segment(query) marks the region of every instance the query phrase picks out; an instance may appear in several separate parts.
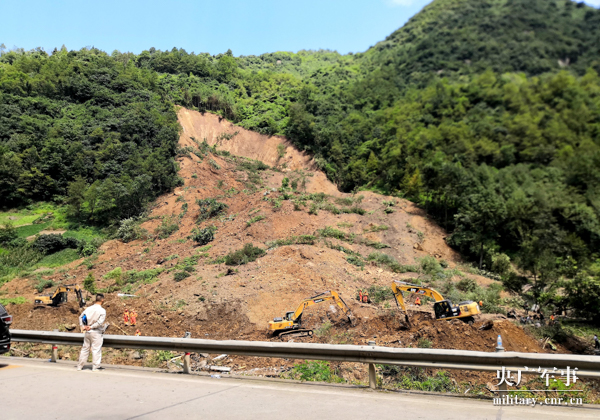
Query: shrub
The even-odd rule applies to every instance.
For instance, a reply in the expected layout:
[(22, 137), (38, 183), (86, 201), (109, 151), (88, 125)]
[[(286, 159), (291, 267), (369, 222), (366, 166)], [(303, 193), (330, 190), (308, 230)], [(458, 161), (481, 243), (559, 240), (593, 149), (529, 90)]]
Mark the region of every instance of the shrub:
[(51, 254), (62, 250), (67, 248), (78, 249), (80, 245), (80, 241), (74, 238), (65, 238), (61, 235), (57, 234), (50, 234), (46, 235), (41, 235), (36, 238), (32, 246), (38, 251), (44, 254)]
[(217, 230), (215, 226), (211, 226), (201, 229), (193, 229), (189, 237), (199, 246), (205, 245), (214, 240), (214, 234)]
[(421, 348), (431, 348), (432, 346), (432, 342), (429, 340), (425, 338), (420, 338), (417, 344), (418, 347)]
[(347, 262), (356, 266), (357, 266), (361, 267), (365, 265), (364, 261), (359, 257), (354, 255), (350, 255), (346, 257)]
[(290, 378), (303, 381), (335, 382), (344, 382), (343, 378), (336, 375), (328, 362), (322, 361), (307, 361), (295, 366), (292, 369), (289, 374)]
[(169, 216), (167, 216), (162, 218), (161, 224), (156, 228), (155, 233), (159, 239), (164, 239), (166, 238), (179, 229), (179, 226), (177, 220)]
[(277, 145), (277, 150), (278, 158), (280, 159), (284, 157), (286, 153), (286, 147), (285, 145), (280, 143), (280, 144)]
[(378, 265), (382, 265), (386, 266), (394, 272), (398, 273), (410, 271), (419, 271), (416, 268), (412, 270), (413, 267), (407, 266), (403, 266), (397, 262), (394, 258), (384, 253), (375, 252), (370, 254), (367, 258), (367, 260), (375, 263)]
[(103, 278), (111, 280), (114, 280), (116, 284), (121, 284), (122, 274), (122, 269), (121, 267), (117, 267), (112, 270), (104, 275)]
[(143, 237), (144, 230), (139, 226), (138, 218), (130, 218), (124, 219), (119, 222), (119, 227), (116, 236), (123, 241), (121, 242), (127, 243), (140, 238)]
[(498, 254), (494, 254), (492, 257), (492, 265), (491, 270), (496, 273), (503, 277), (508, 275), (511, 271), (510, 257), (503, 253)]
[(174, 274), (174, 280), (177, 282), (181, 281), (190, 276), (191, 274), (188, 272), (184, 270), (183, 271), (179, 271)]
[(225, 265), (240, 265), (255, 261), (258, 258), (265, 254), (265, 251), (258, 247), (254, 247), (251, 243), (246, 243), (243, 248), (239, 250), (229, 254), (225, 258)]
[(426, 274), (430, 275), (434, 275), (444, 270), (434, 256), (427, 256), (420, 259), (421, 270)]
[(265, 216), (263, 215), (259, 215), (252, 217), (248, 222), (247, 220), (247, 225), (248, 227), (252, 225), (252, 224), (265, 219)]
[(102, 244), (103, 242), (101, 238), (94, 238), (90, 241), (83, 241), (85, 240), (80, 241), (80, 245), (78, 249), (81, 256), (88, 257), (95, 253)]
[(37, 291), (39, 293), (43, 292), (45, 289), (53, 287), (55, 284), (52, 280), (44, 279), (40, 278), (38, 282), (34, 287)]
[(377, 304), (389, 299), (393, 297), (393, 293), (391, 287), (385, 286), (381, 286), (373, 285), (368, 288), (369, 297), (373, 303)]
[(96, 286), (96, 281), (92, 273), (90, 272), (84, 280), (83, 284), (83, 288), (92, 294), (96, 294), (97, 293)]
[(474, 292), (476, 291), (478, 287), (477, 283), (473, 279), (469, 278), (462, 278), (457, 284), (456, 282), (456, 287), (460, 290), (464, 292)]
[(224, 212), (228, 207), (226, 204), (216, 201), (213, 197), (208, 199), (196, 200), (196, 204), (199, 206), (200, 210), (199, 215), (197, 219), (197, 223), (217, 216)]
[(324, 227), (326, 228), (317, 231), (321, 237), (332, 237), (341, 240), (347, 240), (346, 233), (342, 231), (336, 229), (329, 226)]
[(17, 231), (12, 224), (13, 223), (5, 223), (0, 229), (0, 244), (7, 244), (17, 239), (18, 236)]
[(367, 239), (364, 242), (365, 245), (371, 247), (378, 249), (390, 248), (390, 246), (386, 244), (380, 242), (372, 241)]
[(21, 248), (27, 245), (28, 245), (28, 241), (24, 238), (16, 238), (5, 244), (7, 247), (12, 248)]

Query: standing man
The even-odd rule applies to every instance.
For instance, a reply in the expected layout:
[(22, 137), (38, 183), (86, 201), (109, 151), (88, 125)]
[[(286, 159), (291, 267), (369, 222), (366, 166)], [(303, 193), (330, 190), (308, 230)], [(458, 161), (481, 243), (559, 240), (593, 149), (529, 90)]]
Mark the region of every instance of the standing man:
[(597, 336), (598, 335), (594, 335), (595, 347), (596, 350), (599, 350), (600, 348), (600, 342)]
[[(79, 318), (80, 327), (84, 333), (84, 341), (79, 360), (77, 370), (81, 371), (88, 358), (91, 349), (92, 353), (93, 367), (92, 371), (96, 372), (100, 370), (102, 354), (103, 333), (105, 329), (104, 322), (106, 318), (106, 311), (102, 306), (104, 299), (104, 294), (97, 294), (95, 304), (86, 309)], [(86, 320), (84, 323), (84, 316)]]
[(134, 309), (132, 310), (131, 310), (129, 314), (131, 326), (136, 326), (137, 318), (138, 314), (137, 313)]

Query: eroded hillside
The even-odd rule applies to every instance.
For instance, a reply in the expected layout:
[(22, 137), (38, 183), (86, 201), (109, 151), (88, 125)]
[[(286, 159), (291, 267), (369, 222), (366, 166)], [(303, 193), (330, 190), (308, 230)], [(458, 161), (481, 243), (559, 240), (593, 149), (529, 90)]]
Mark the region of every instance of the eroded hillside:
[[(459, 256), (444, 242), (445, 231), (428, 220), (423, 211), (407, 201), (366, 192), (354, 195), (340, 193), (312, 163), (310, 157), (298, 152), (282, 138), (262, 136), (239, 128), (213, 115), (183, 109), (178, 113), (183, 127), (180, 140), (182, 150), (178, 159), (184, 184), (156, 201), (140, 227), (146, 231), (143, 238), (126, 243), (116, 240), (106, 241), (95, 258), (76, 261), (49, 276), (55, 283), (83, 285), (83, 279), (91, 273), (97, 281), (97, 288), (107, 291), (107, 309), (114, 334), (134, 334), (135, 327), (125, 327), (120, 320), (124, 308), (134, 309), (140, 314), (138, 327), (143, 335), (182, 336), (188, 330), (197, 338), (271, 340), (266, 331), (267, 321), (295, 308), (302, 299), (327, 290), (336, 290), (349, 305), (357, 320), (353, 327), (329, 305), (309, 307), (303, 318), (306, 327), (320, 330), (315, 336), (294, 339), (309, 342), (341, 342), (363, 344), (370, 340), (389, 346), (416, 346), (424, 339), (439, 348), (475, 349), (493, 351), (497, 334), (502, 333), (508, 350), (527, 351), (545, 351), (538, 342), (508, 321), (497, 320), (491, 330), (479, 331), (480, 322), (471, 327), (459, 321), (445, 322), (431, 320), (431, 305), (418, 309), (409, 303), (413, 320), (412, 328), (403, 324), (392, 300), (363, 305), (355, 300), (357, 290), (377, 286), (381, 290), (395, 280), (428, 281), (420, 265), (424, 257), (447, 262), (450, 270), (460, 262)], [(14, 328), (51, 330), (55, 329), (70, 330), (75, 326), (79, 311), (74, 301), (59, 308), (35, 306), (31, 303), (9, 306), (15, 317)], [(226, 265), (223, 257), (249, 243), (266, 251), (265, 255), (252, 262), (240, 265)], [(32, 303), (36, 294), (32, 277), (13, 280), (2, 287), (7, 296), (24, 296)], [(212, 198), (227, 205), (225, 212), (198, 223), (200, 209), (196, 200)], [(215, 226), (214, 240), (205, 246), (198, 246), (190, 237), (194, 230)], [(233, 367), (262, 366), (262, 362), (233, 357), (229, 362)], [(489, 284), (493, 280), (463, 273), (455, 276), (449, 271), (449, 279), (472, 278), (480, 284)], [(160, 228), (165, 225), (178, 226), (171, 234), (162, 234)], [(391, 257), (387, 263), (374, 257), (383, 253)], [(285, 179), (296, 188), (280, 190)], [(111, 361), (133, 363), (111, 354)], [(284, 144), (285, 154), (279, 158), (278, 144)], [(248, 159), (263, 159), (270, 168)], [(132, 294), (136, 297), (119, 297), (118, 293)]]

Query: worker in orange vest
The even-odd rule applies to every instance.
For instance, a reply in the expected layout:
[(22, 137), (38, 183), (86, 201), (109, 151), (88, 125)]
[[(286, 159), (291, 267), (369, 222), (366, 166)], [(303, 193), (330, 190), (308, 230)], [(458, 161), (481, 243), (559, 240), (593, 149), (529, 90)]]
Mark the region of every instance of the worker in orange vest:
[(417, 296), (415, 301), (415, 305), (420, 306), (421, 304), (420, 296)]
[(125, 309), (123, 317), (125, 326), (128, 326), (129, 322), (129, 311), (126, 309)]
[(136, 311), (135, 310), (131, 310), (129, 317), (130, 315), (131, 326), (136, 326), (137, 317), (138, 315)]
[(369, 295), (367, 291), (366, 290), (363, 294), (363, 303), (369, 303)]
[(479, 307), (481, 308), (483, 306), (483, 302), (481, 299), (479, 302)]
[(359, 302), (361, 302), (361, 304), (363, 300), (363, 296), (362, 289), (359, 289), (358, 294)]
[(141, 333), (139, 329), (137, 329), (135, 333), (135, 336), (141, 336)]

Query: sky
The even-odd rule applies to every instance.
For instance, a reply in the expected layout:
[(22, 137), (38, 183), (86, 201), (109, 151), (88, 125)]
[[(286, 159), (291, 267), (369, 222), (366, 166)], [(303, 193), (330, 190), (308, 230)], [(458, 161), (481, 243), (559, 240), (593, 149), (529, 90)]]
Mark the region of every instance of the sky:
[[(159, 49), (183, 48), (189, 52), (219, 54), (231, 49), (234, 55), (255, 55), (278, 51), (298, 51), (302, 49), (331, 49), (342, 53), (366, 51), (369, 47), (384, 39), (432, 0), (183, 0), (62, 0), (58, 1), (38, 0), (0, 0), (0, 44), (4, 43), (8, 49), (19, 47), (27, 50), (40, 47), (49, 52), (64, 45), (70, 50), (93, 46), (109, 53), (115, 50), (137, 53), (152, 47)], [(585, 0), (589, 5), (600, 6), (600, 0)]]
[(152, 47), (163, 50), (175, 47), (191, 52), (225, 53), (230, 48), (235, 55), (255, 55), (278, 51), (297, 51), (303, 49), (331, 49), (343, 53), (364, 51), (400, 27), (432, 0), (167, 0), (76, 0), (0, 0), (0, 44), (4, 43), (8, 49), (19, 47), (27, 50), (40, 47), (49, 52), (64, 45), (70, 50), (93, 46), (110, 53), (114, 50), (138, 53)]

